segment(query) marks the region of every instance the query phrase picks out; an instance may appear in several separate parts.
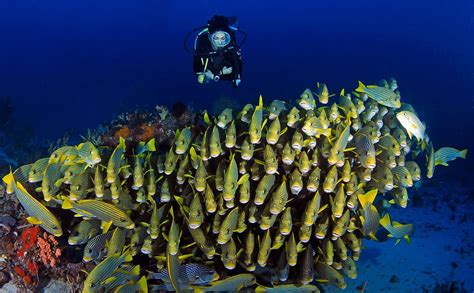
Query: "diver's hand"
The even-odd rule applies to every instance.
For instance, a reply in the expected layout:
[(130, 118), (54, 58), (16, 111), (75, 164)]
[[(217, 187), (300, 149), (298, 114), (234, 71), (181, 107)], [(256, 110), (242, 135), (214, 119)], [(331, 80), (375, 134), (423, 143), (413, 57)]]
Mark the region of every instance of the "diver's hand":
[(211, 80), (214, 79), (214, 74), (209, 70), (208, 70), (204, 73), (207, 80)]
[(215, 77), (213, 73), (209, 70), (205, 71), (207, 72), (201, 72), (197, 73), (197, 79), (198, 83), (202, 84), (206, 82), (209, 82), (209, 80), (215, 80)]

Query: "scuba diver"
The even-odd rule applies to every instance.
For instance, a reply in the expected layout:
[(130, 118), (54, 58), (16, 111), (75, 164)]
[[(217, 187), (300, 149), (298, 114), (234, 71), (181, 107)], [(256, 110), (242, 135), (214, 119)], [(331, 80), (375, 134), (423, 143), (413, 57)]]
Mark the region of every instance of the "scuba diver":
[[(188, 52), (186, 45), (186, 41), (191, 34), (199, 30), (201, 30), (197, 35), (194, 42), (193, 65), (194, 73), (196, 74), (198, 82), (202, 84), (209, 82), (211, 80), (215, 81), (224, 80), (232, 81), (233, 86), (237, 87), (241, 83), (242, 65), (242, 58), (240, 48), (246, 38), (246, 34), (236, 26), (238, 22), (236, 17), (229, 17), (214, 15), (208, 22), (207, 26), (201, 27), (194, 30), (187, 35), (185, 39), (185, 48)], [(244, 34), (244, 40), (239, 44), (237, 44), (236, 37), (236, 32), (240, 32)]]

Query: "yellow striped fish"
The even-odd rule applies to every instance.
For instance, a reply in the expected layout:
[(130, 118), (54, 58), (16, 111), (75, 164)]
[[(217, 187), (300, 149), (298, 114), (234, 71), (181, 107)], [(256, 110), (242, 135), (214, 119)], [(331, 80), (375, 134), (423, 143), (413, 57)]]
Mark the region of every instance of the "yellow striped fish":
[(47, 208), (36, 199), (25, 189), (21, 183), (15, 181), (13, 173), (10, 170), (10, 173), (3, 177), (3, 181), (8, 185), (12, 186), (17, 198), (29, 216), (27, 219), (30, 223), (39, 225), (48, 232), (52, 234), (57, 237), (62, 236), (62, 231), (61, 224), (54, 214), (50, 212)]
[(67, 198), (63, 198), (62, 209), (71, 209), (75, 212), (82, 215), (84, 211), (85, 212), (84, 216), (89, 216), (91, 215), (105, 222), (112, 222), (115, 226), (119, 227), (123, 227), (129, 229), (133, 229), (135, 225), (134, 223), (126, 213), (115, 205), (101, 201), (92, 199), (87, 199), (81, 200), (74, 202)]
[(367, 94), (370, 98), (376, 101), (380, 104), (389, 107), (396, 108), (400, 108), (401, 104), (399, 95), (387, 88), (373, 85), (366, 86), (361, 82), (359, 80), (359, 85), (355, 92), (363, 93)]

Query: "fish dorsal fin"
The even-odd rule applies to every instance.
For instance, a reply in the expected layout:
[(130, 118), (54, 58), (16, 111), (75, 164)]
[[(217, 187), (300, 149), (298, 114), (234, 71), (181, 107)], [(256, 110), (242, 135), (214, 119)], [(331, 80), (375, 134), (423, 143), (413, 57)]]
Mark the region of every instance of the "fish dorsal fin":
[(207, 111), (204, 111), (203, 118), (204, 122), (209, 125), (212, 123), (211, 120)]

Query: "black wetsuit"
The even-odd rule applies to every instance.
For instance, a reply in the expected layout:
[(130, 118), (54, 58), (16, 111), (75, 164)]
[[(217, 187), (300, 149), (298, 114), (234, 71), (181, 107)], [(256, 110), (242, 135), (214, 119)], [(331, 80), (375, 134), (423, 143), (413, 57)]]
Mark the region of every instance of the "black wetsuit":
[[(197, 38), (193, 61), (193, 66), (195, 74), (203, 73), (206, 65), (206, 57), (208, 61), (206, 70), (210, 70), (215, 76), (219, 76), (219, 80), (227, 80), (232, 81), (234, 85), (236, 80), (241, 78), (242, 66), (242, 62), (240, 50), (235, 41), (234, 32), (230, 30), (225, 30), (231, 35), (231, 42), (225, 47), (218, 50), (214, 50), (209, 39), (209, 32), (206, 31), (201, 33)], [(232, 72), (229, 74), (222, 74), (223, 67), (232, 68)]]

